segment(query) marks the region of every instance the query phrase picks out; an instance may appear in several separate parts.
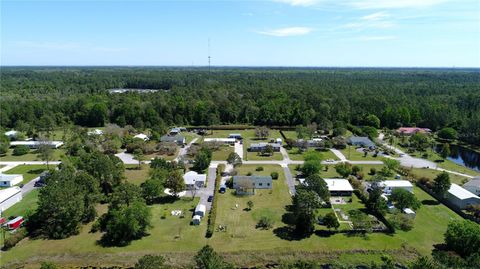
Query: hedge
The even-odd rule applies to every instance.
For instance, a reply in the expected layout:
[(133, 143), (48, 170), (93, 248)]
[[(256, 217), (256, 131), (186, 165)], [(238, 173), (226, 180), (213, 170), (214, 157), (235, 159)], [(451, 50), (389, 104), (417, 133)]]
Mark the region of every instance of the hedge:
[(214, 185), (214, 198), (212, 202), (212, 205), (210, 210), (207, 224), (207, 228), (206, 237), (209, 238), (212, 236), (215, 229), (216, 213), (217, 209), (218, 199), (215, 198), (216, 193), (219, 188), (219, 185), (221, 181), (221, 174), (224, 170), (225, 169), (225, 165), (223, 164), (219, 164), (217, 168), (217, 173)]

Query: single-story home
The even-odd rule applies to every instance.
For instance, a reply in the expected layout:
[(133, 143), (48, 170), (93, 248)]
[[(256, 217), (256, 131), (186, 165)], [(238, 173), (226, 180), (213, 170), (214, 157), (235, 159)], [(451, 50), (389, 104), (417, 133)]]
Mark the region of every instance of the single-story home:
[(0, 190), (0, 212), (4, 211), (13, 205), (22, 200), (22, 192), (20, 188), (18, 187), (13, 187), (9, 188)]
[(206, 206), (202, 204), (198, 204), (195, 209), (194, 215), (197, 215), (201, 217), (204, 217), (206, 213)]
[(460, 209), (464, 209), (469, 205), (479, 205), (480, 203), (480, 197), (452, 182), (451, 186), (446, 195), (447, 200), (448, 200), (453, 204)]
[(205, 138), (204, 141), (206, 143), (211, 142), (218, 143), (222, 143), (230, 145), (234, 145), (236, 141), (236, 139), (234, 138)]
[(426, 134), (431, 133), (431, 130), (427, 128), (409, 127), (401, 127), (396, 130), (396, 132), (399, 134), (408, 135), (412, 135), (418, 133), (422, 133)]
[(374, 142), (373, 142), (367, 137), (352, 136), (348, 138), (347, 143), (351, 145), (356, 146), (372, 149), (373, 149), (376, 147)]
[(316, 148), (321, 147), (323, 143), (320, 143), (324, 140), (320, 138), (314, 138), (309, 140), (299, 139), (295, 141), (295, 146), (299, 147), (303, 147), (306, 145), (307, 147)]
[(200, 225), (201, 220), (201, 216), (197, 215), (194, 215), (192, 219), (192, 224), (195, 225)]
[(19, 133), (20, 132), (13, 130), (9, 130), (11, 131), (8, 131), (4, 133), (10, 140), (15, 139), (16, 139)]
[(331, 196), (351, 196), (353, 192), (353, 188), (347, 179), (324, 179), (325, 183), (326, 181)]
[(198, 174), (197, 172), (193, 171), (188, 171), (183, 177), (185, 185), (187, 190), (190, 190), (204, 187), (205, 186), (206, 178), (206, 174)]
[(21, 174), (6, 174), (0, 173), (0, 187), (11, 187), (20, 183), (23, 181), (23, 175)]
[(391, 194), (394, 189), (402, 188), (408, 190), (408, 191), (413, 193), (413, 187), (412, 183), (407, 180), (388, 180), (380, 182), (379, 186), (383, 188), (383, 192), (386, 194)]
[(12, 141), (10, 144), (11, 147), (14, 147), (22, 145), (29, 147), (31, 149), (35, 149), (39, 148), (42, 143), (48, 144), (50, 147), (56, 149), (60, 147), (64, 144), (63, 141), (44, 141), (46, 142), (40, 141)]
[(141, 139), (145, 141), (148, 141), (149, 139), (149, 137), (145, 134), (141, 133), (136, 135), (135, 134), (134, 138)]
[(162, 142), (171, 142), (176, 143), (176, 144), (181, 146), (185, 144), (186, 142), (186, 140), (184, 136), (178, 135), (172, 135), (174, 136), (169, 135), (165, 135), (160, 138), (161, 143)]
[(463, 185), (463, 188), (467, 190), (476, 195), (480, 195), (480, 177), (476, 177), (474, 178), (473, 178), (469, 181)]
[(169, 132), (169, 135), (173, 136), (179, 134), (181, 131), (181, 129), (177, 127), (172, 128)]
[(229, 134), (228, 138), (233, 138), (239, 140), (243, 139), (241, 134), (235, 133), (231, 134)]
[(274, 152), (280, 152), (281, 145), (280, 145), (276, 143), (267, 143), (261, 142), (263, 143), (255, 143), (250, 145), (249, 151), (254, 152), (260, 152), (266, 149), (268, 147), (266, 146), (271, 146)]
[(270, 176), (258, 176), (254, 175), (252, 176), (234, 176), (233, 179), (233, 188), (236, 190), (237, 194), (253, 194), (255, 193), (255, 189), (272, 189), (272, 177)]

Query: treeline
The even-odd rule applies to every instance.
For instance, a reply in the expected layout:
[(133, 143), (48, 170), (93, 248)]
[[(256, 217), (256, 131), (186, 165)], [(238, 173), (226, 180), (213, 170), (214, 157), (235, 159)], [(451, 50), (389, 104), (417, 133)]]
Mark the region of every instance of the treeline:
[[(180, 68), (96, 68), (92, 67), (78, 68), (27, 68), (1, 67), (0, 124), (4, 127), (28, 130), (43, 127), (47, 124), (61, 125), (71, 123), (86, 126), (100, 126), (108, 122), (115, 123), (121, 126), (132, 125), (137, 128), (179, 125), (243, 124), (289, 126), (304, 125), (315, 122), (323, 129), (332, 129), (337, 121), (355, 125), (362, 125), (366, 115), (375, 115), (380, 119), (381, 127), (396, 128), (400, 126), (419, 126), (437, 130), (447, 126), (458, 130), (460, 140), (480, 144), (480, 72), (476, 69), (451, 70), (437, 69), (301, 69), (217, 68), (210, 72), (204, 69)], [(155, 93), (144, 94), (140, 93), (109, 94), (107, 88), (137, 88), (162, 89)]]

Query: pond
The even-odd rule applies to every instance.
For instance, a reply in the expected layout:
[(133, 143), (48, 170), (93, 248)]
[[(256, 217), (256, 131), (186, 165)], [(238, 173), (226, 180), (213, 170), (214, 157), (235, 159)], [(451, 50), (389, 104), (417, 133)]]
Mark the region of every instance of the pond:
[[(450, 145), (450, 148), (451, 152), (448, 158), (447, 159), (461, 165), (474, 170), (476, 171), (480, 171), (480, 153), (474, 151), (467, 148), (456, 145)], [(436, 152), (440, 153), (442, 148), (442, 147), (441, 143), (435, 147)]]

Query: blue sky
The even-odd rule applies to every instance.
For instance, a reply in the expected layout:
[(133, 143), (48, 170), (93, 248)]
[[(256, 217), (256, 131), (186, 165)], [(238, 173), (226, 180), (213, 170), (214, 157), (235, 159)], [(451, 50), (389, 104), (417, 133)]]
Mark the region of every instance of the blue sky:
[(279, 0), (265, 1), (110, 1), (43, 1), (1, 0), (1, 65), (207, 65), (209, 39), (213, 65), (244, 66), (351, 66), (480, 67), (480, 0)]

